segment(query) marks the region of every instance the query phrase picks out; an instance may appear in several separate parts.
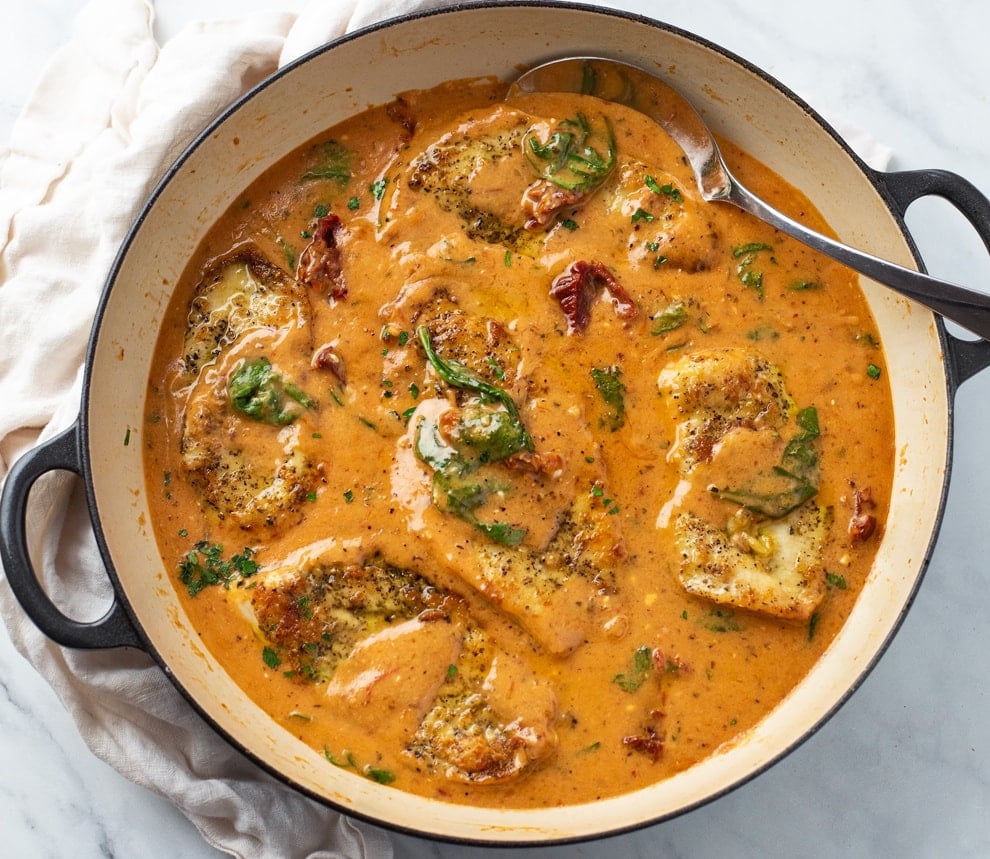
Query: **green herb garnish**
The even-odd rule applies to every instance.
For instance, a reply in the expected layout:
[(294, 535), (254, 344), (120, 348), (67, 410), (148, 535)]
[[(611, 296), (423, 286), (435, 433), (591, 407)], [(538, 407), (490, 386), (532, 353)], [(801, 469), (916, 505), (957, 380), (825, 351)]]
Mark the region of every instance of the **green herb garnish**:
[(607, 118), (602, 116), (599, 126), (593, 127), (585, 115), (579, 111), (575, 118), (566, 119), (559, 123), (544, 144), (531, 132), (524, 138), (523, 145), (528, 159), (539, 175), (561, 188), (583, 192), (592, 190), (601, 184), (613, 169), (616, 162), (616, 148), (613, 130)]
[(844, 590), (848, 587), (845, 579), (842, 575), (830, 572), (826, 572), (825, 577), (828, 585), (838, 590)]
[(752, 270), (752, 266), (760, 252), (773, 250), (771, 245), (760, 242), (751, 242), (732, 248), (732, 255), (737, 261), (737, 274), (743, 285), (754, 290), (762, 302), (764, 297), (763, 280), (763, 271)]
[(188, 552), (179, 563), (179, 578), (192, 598), (206, 587), (221, 584), (226, 588), (239, 579), (246, 579), (256, 574), (260, 568), (253, 558), (254, 552), (248, 547), (228, 559), (223, 559), (223, 546), (203, 540), (196, 543), (193, 549)]
[(656, 194), (670, 197), (675, 203), (682, 203), (684, 199), (680, 190), (670, 183), (667, 183), (661, 186), (654, 177), (647, 175), (644, 180), (647, 187)]
[(380, 784), (390, 784), (396, 780), (396, 776), (392, 771), (371, 765), (359, 766), (352, 752), (344, 750), (342, 759), (335, 756), (324, 746), (323, 754), (330, 763), (337, 767), (354, 769), (362, 775)]
[(675, 330), (681, 327), (688, 319), (687, 310), (683, 302), (675, 301), (659, 311), (650, 318), (654, 324), (650, 332), (655, 337)]
[(739, 505), (755, 513), (771, 518), (781, 518), (796, 509), (818, 493), (817, 480), (818, 453), (814, 445), (820, 434), (817, 411), (813, 406), (798, 411), (795, 419), (799, 431), (787, 443), (779, 464), (773, 467), (773, 474), (783, 480), (784, 488), (778, 492), (766, 493), (743, 489), (722, 489), (715, 491), (719, 498)]
[(436, 421), (424, 419), (417, 427), (415, 445), (416, 455), (434, 470), (432, 481), (433, 500), (437, 507), (471, 524), (493, 541), (503, 545), (517, 546), (525, 537), (526, 530), (501, 522), (484, 522), (476, 514), (492, 494), (505, 491), (508, 487), (504, 481), (478, 471), (484, 466), (502, 461), (517, 453), (534, 450), (533, 441), (521, 420), (514, 402), (505, 391), (489, 383), (459, 362), (441, 358), (432, 347), (428, 329), (420, 327), (416, 332), (431, 364), (443, 380), (451, 386), (478, 394), (479, 398), (466, 404), (460, 411), (459, 419), (452, 432), (453, 443), (442, 434)]
[(231, 375), (228, 384), (228, 394), (233, 408), (256, 421), (281, 426), (292, 423), (304, 410), (311, 408), (316, 404), (307, 394), (277, 373), (267, 358), (261, 357), (243, 361)]
[(388, 182), (387, 178), (382, 178), (377, 180), (369, 186), (369, 190), (376, 201), (380, 201), (384, 196), (385, 190)]
[(717, 608), (712, 608), (709, 612), (707, 617), (702, 622), (706, 628), (710, 631), (718, 633), (723, 633), (740, 631), (741, 628), (733, 613), (727, 609)]
[(602, 421), (602, 425), (607, 427), (614, 432), (621, 428), (625, 421), (625, 395), (626, 389), (620, 378), (621, 370), (616, 366), (605, 368), (592, 368), (590, 372), (596, 387), (606, 407), (606, 414)]
[(634, 652), (630, 668), (627, 672), (615, 675), (613, 681), (625, 692), (632, 693), (638, 690), (645, 681), (653, 665), (652, 650), (646, 646), (641, 646)]
[(332, 140), (322, 145), (322, 162), (302, 175), (303, 180), (333, 180), (345, 186), (351, 179), (350, 160), (350, 151), (337, 141)]
[(440, 357), (433, 348), (429, 332), (425, 326), (420, 326), (416, 333), (429, 361), (443, 381), (452, 387), (475, 392), (480, 395), (482, 402), (497, 402), (501, 404), (514, 422), (519, 425), (519, 437), (523, 446), (519, 449), (532, 451), (536, 447), (522, 423), (516, 404), (506, 391), (486, 381), (463, 364), (454, 360), (446, 360)]

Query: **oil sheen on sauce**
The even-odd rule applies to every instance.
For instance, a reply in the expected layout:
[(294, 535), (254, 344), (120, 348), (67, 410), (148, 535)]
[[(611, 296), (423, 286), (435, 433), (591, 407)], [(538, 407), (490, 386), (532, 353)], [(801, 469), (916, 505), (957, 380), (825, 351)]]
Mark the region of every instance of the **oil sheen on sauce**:
[[(185, 273), (159, 339), (149, 391), (146, 472), (162, 559), (203, 642), (251, 698), (334, 765), (353, 768), (396, 789), (467, 804), (530, 807), (584, 802), (637, 789), (689, 767), (752, 727), (808, 672), (850, 612), (881, 538), (893, 474), (892, 410), (877, 330), (853, 275), (731, 207), (702, 202), (679, 150), (649, 118), (585, 96), (525, 96), (507, 102), (500, 84), (463, 81), (399, 98), (348, 120), (274, 166), (242, 194), (209, 232)], [(773, 204), (819, 229), (827, 228), (804, 196), (727, 142), (732, 169)]]

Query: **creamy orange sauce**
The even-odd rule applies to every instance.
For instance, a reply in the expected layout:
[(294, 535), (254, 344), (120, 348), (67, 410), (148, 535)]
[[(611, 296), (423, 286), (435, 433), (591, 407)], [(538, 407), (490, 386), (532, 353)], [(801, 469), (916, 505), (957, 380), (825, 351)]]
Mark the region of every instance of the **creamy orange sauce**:
[[(892, 410), (876, 328), (853, 275), (731, 207), (702, 202), (679, 150), (649, 119), (619, 106), (579, 96), (526, 96), (507, 102), (500, 84), (459, 82), (369, 110), (285, 159), (249, 188), (208, 234), (178, 289), (158, 343), (149, 396), (146, 471), (161, 553), (201, 639), (252, 699), (335, 765), (352, 766), (401, 790), (478, 805), (529, 807), (583, 802), (636, 789), (690, 767), (759, 722), (807, 672), (843, 623), (870, 568), (887, 509), (893, 468)], [(748, 591), (717, 594), (710, 579), (691, 578), (683, 528), (689, 514), (724, 539), (730, 565), (760, 565), (785, 554), (796, 520), (751, 512), (711, 487), (769, 497), (807, 487), (821, 533), (794, 584), (798, 599), (767, 600)], [(525, 146), (544, 146), (577, 116), (587, 117), (600, 155), (606, 117), (614, 135), (615, 165), (600, 185), (547, 212), (523, 197), (542, 190), (545, 204), (559, 187), (542, 183)], [(802, 195), (731, 144), (725, 146), (734, 172), (776, 206), (820, 229), (827, 227)], [(263, 356), (283, 386), (276, 425), (239, 411), (231, 380)], [(179, 574), (197, 543), (255, 562), (190, 596)], [(517, 435), (514, 455), (503, 459), (467, 438), (501, 420)], [(820, 431), (797, 442), (816, 462), (796, 478), (779, 474), (811, 408)], [(451, 384), (426, 354), (423, 332), (440, 360), (461, 362), (489, 393)], [(576, 262), (600, 266), (576, 281), (586, 312), (569, 315), (560, 280)], [(394, 586), (410, 600), (359, 622), (368, 592)], [(721, 416), (705, 430), (692, 429), (692, 397)], [(715, 382), (691, 392), (684, 373), (711, 367)], [(750, 357), (773, 369), (781, 389), (750, 372)], [(439, 695), (461, 683), (465, 696), (434, 711)], [(462, 720), (455, 728), (422, 727), (439, 714)], [(245, 271), (267, 285), (244, 300)], [(345, 567), (358, 577), (338, 593)]]

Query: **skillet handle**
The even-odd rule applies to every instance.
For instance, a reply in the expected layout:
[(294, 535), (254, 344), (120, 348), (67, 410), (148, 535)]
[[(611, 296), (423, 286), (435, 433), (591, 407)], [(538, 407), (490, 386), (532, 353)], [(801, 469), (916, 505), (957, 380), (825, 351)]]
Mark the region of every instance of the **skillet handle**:
[[(952, 172), (938, 169), (880, 172), (875, 174), (889, 193), (902, 217), (910, 204), (921, 197), (938, 196), (948, 201), (969, 221), (990, 253), (990, 200), (971, 182)], [(950, 368), (958, 386), (990, 365), (990, 342), (982, 340), (966, 340), (947, 334), (947, 357)]]
[(115, 592), (113, 604), (103, 617), (93, 622), (80, 622), (67, 617), (51, 600), (42, 587), (30, 560), (26, 530), (26, 515), (30, 490), (38, 478), (50, 471), (67, 470), (78, 474), (82, 472), (78, 423), (29, 451), (14, 463), (6, 479), (0, 501), (0, 556), (10, 586), (24, 610), (40, 631), (62, 646), (83, 649), (97, 649), (129, 646), (145, 649)]

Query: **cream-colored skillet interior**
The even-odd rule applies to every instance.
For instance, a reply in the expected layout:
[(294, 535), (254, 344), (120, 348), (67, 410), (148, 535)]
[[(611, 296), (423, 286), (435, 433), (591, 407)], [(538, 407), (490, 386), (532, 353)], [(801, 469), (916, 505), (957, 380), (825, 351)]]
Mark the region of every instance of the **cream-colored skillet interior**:
[[(798, 105), (751, 70), (686, 36), (618, 15), (560, 7), (515, 5), (484, 7), (412, 18), (343, 42), (304, 61), (259, 90), (201, 140), (166, 181), (133, 234), (116, 269), (91, 354), (85, 416), (90, 464), (102, 535), (129, 606), (159, 658), (185, 692), (219, 729), (264, 765), (303, 790), (358, 815), (398, 827), (450, 838), (497, 842), (530, 842), (578, 838), (624, 829), (675, 814), (737, 785), (784, 753), (824, 719), (865, 672), (895, 628), (922, 571), (938, 519), (947, 452), (949, 396), (933, 317), (876, 287), (866, 287), (887, 354), (895, 400), (897, 471), (888, 526), (872, 575), (850, 619), (822, 661), (776, 712), (733, 748), (657, 786), (590, 806), (538, 811), (495, 811), (445, 805), (393, 792), (341, 770), (329, 777), (323, 760), (264, 717), (197, 643), (160, 560), (149, 522), (139, 442), (150, 353), (170, 292), (206, 229), (242, 189), (265, 168), (330, 125), (368, 105), (387, 101), (399, 90), (433, 85), (447, 79), (495, 74), (509, 79), (518, 67), (568, 52), (613, 55), (662, 72), (701, 107), (715, 130), (739, 144), (808, 195), (842, 238), (889, 259), (912, 266), (910, 248), (879, 196), (854, 160)], [(308, 93), (306, 110), (286, 93)]]

